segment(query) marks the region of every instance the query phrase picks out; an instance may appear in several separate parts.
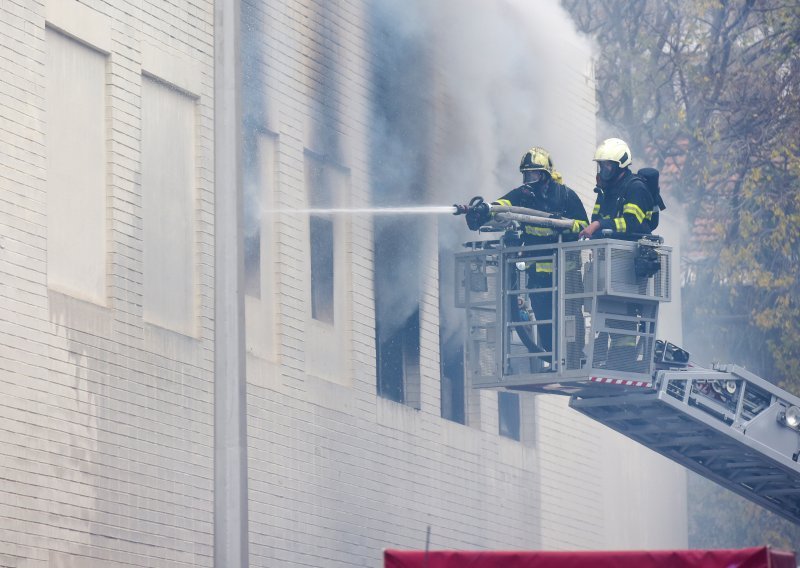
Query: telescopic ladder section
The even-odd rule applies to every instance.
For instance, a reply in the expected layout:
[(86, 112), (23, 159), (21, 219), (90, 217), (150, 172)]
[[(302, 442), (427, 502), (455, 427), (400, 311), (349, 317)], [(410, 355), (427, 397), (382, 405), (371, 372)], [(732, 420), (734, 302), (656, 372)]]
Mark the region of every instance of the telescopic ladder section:
[(617, 395), (612, 392), (604, 395), (595, 390), (586, 395), (576, 394), (569, 399), (571, 407), (695, 472), (793, 522), (800, 525), (800, 430), (800, 399), (738, 366), (730, 365), (708, 369), (662, 370), (657, 372), (653, 388)]

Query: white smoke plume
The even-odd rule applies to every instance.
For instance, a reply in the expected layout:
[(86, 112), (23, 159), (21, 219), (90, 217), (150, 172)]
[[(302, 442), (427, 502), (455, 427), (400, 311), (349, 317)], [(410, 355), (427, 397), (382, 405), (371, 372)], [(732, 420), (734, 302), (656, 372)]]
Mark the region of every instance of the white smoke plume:
[[(533, 145), (548, 148), (567, 185), (578, 191), (588, 208), (593, 204), (594, 165), (591, 160), (596, 141), (590, 41), (576, 32), (569, 17), (556, 0), (527, 1), (523, 0), (381, 0), (374, 3), (378, 16), (401, 41), (387, 47), (408, 49), (423, 56), (428, 66), (428, 85), (397, 79), (393, 84), (406, 93), (394, 91), (389, 95), (412, 106), (424, 103), (434, 107), (428, 132), (412, 132), (383, 145), (404, 156), (415, 155), (420, 145), (431, 150), (421, 158), (435, 157), (434, 165), (423, 176), (429, 186), (424, 199), (431, 204), (465, 203), (476, 194), (492, 201), (522, 182), (518, 167), (522, 154)], [(439, 245), (446, 254), (458, 251), (461, 242), (478, 237), (467, 231), (463, 218), (440, 221)], [(393, 308), (378, 311), (386, 330), (401, 324), (416, 304), (416, 298), (384, 298)], [(442, 330), (454, 329), (464, 314), (445, 309)], [(414, 116), (418, 108), (402, 108), (402, 103), (394, 109), (402, 115)], [(397, 172), (397, 179), (409, 179), (408, 167)], [(408, 165), (409, 159), (386, 160), (386, 164), (394, 163)], [(391, 287), (398, 292), (415, 288), (398, 284)], [(453, 304), (451, 297), (440, 299), (446, 308)], [(387, 127), (384, 134), (397, 134), (397, 128)], [(408, 258), (408, 264), (418, 263), (419, 258)], [(453, 278), (445, 269), (443, 279)], [(443, 290), (453, 289), (446, 281)], [(401, 66), (395, 72), (409, 72)]]

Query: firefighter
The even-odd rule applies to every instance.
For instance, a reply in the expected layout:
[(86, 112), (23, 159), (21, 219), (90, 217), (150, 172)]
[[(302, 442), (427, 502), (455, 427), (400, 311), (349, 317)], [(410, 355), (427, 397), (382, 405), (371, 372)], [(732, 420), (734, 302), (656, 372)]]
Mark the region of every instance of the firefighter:
[[(562, 183), (562, 178), (554, 168), (549, 152), (539, 147), (533, 147), (522, 156), (520, 170), (523, 176), (523, 184), (496, 200), (493, 204), (529, 208), (573, 219), (572, 235), (575, 236), (589, 224), (584, 206), (575, 192)], [(540, 251), (538, 255), (547, 256), (546, 260), (525, 260), (525, 270), (527, 276), (527, 289), (551, 288), (553, 284), (553, 266), (549, 251)], [(534, 226), (522, 223), (520, 236), (523, 245), (536, 245), (558, 242), (559, 232), (552, 228)], [(517, 328), (518, 335), (530, 352), (552, 351), (553, 341), (552, 325), (538, 325), (539, 346), (534, 343), (526, 327), (521, 326)], [(531, 292), (529, 296), (533, 313), (537, 320), (551, 320), (553, 315), (553, 305), (552, 292)], [(513, 321), (520, 321), (517, 316), (516, 303), (509, 306)], [(517, 270), (512, 270), (511, 278), (516, 280), (509, 285), (516, 285)]]
[(598, 170), (595, 191), (598, 195), (593, 210), (590, 224), (580, 232), (580, 238), (591, 238), (596, 232), (608, 229), (617, 233), (632, 234), (650, 234), (652, 230), (651, 226), (654, 204), (653, 198), (642, 179), (632, 173), (629, 167), (632, 162), (631, 152), (627, 144), (619, 138), (610, 138), (602, 142), (596, 150), (594, 157)]
[[(593, 159), (597, 164), (597, 185), (595, 189), (597, 196), (589, 226), (580, 232), (580, 238), (591, 238), (599, 230), (609, 230), (627, 235), (651, 234), (651, 223), (655, 202), (643, 180), (631, 172), (632, 156), (628, 145), (620, 138), (610, 138), (603, 141), (597, 148)], [(596, 361), (607, 360), (599, 364), (625, 368), (636, 364), (637, 337), (633, 335), (599, 333), (595, 340), (594, 352)], [(638, 324), (632, 323), (635, 329), (639, 329)]]
[[(588, 226), (588, 219), (582, 203), (575, 192), (562, 183), (561, 175), (555, 170), (549, 152), (539, 147), (533, 147), (522, 156), (520, 170), (523, 176), (523, 184), (492, 203), (499, 205), (524, 207), (558, 215), (576, 220), (572, 228), (572, 233), (577, 233)], [(523, 224), (522, 239), (524, 244), (539, 244), (558, 241), (557, 231), (551, 228), (533, 226), (528, 224)]]

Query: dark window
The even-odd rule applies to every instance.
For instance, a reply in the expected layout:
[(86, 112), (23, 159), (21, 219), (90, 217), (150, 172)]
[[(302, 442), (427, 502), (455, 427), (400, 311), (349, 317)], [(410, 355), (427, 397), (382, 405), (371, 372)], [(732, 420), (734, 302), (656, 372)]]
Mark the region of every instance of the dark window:
[(419, 250), (418, 236), (421, 232), (415, 220), (388, 218), (377, 215), (373, 222), (375, 241), (375, 298), (377, 365), (377, 391), (380, 396), (417, 408), (421, 405), (419, 357), (420, 351), (420, 285), (420, 258), (415, 252)]
[(465, 424), (464, 363), (464, 348), (462, 342), (455, 341), (441, 342), (441, 416), (446, 419)]
[(251, 233), (246, 232), (244, 238), (245, 285), (244, 290), (246, 294), (253, 297), (260, 298), (261, 292), (260, 253), (260, 230), (255, 230)]
[[(309, 218), (310, 261), (311, 283), (311, 304), (312, 318), (331, 324), (334, 324), (334, 220), (331, 215), (321, 214), (311, 214)], [(329, 175), (323, 162), (307, 154), (307, 168), (306, 175), (309, 207), (313, 209), (327, 209), (332, 207), (334, 202)]]
[[(431, 156), (436, 155), (435, 142), (438, 138), (429, 100), (433, 97), (434, 70), (420, 43), (397, 29), (397, 23), (387, 10), (370, 10), (371, 45), (369, 50), (374, 62), (374, 103), (370, 119), (370, 153), (371, 205), (379, 207), (405, 207), (426, 202), (431, 184)], [(430, 217), (404, 215), (400, 216), (378, 216), (373, 221), (375, 250), (374, 254), (376, 333), (378, 379), (377, 386), (378, 393), (389, 398), (402, 398), (405, 404), (414, 408), (421, 407), (421, 394), (419, 360), (420, 344), (419, 308), (423, 295), (419, 284), (425, 280), (425, 260), (436, 245), (429, 236)]]
[[(419, 310), (416, 310), (406, 321), (387, 338), (381, 342), (379, 338), (378, 361), (378, 372), (377, 391), (380, 396), (402, 403), (415, 403), (414, 399), (413, 386), (419, 384)], [(380, 321), (378, 327), (378, 337), (381, 337)]]
[(519, 441), (520, 439), (520, 403), (519, 394), (500, 391), (498, 395), (499, 427), (499, 434), (506, 437)]
[(262, 165), (259, 158), (259, 142), (260, 132), (255, 125), (246, 122), (243, 149), (243, 195), (241, 217), (243, 221), (244, 269), (244, 290), (246, 294), (253, 297), (260, 298), (261, 292), (261, 215), (261, 203), (266, 193), (262, 183)]
[(439, 335), (440, 339), (441, 381), (440, 387), (441, 417), (466, 425), (466, 405), (464, 355), (464, 335), (461, 323), (463, 315), (460, 311), (453, 317), (454, 308), (452, 298), (454, 286), (453, 280), (454, 268), (452, 247), (445, 247), (439, 251)]
[(310, 219), (311, 271), (311, 287), (312, 317), (317, 320), (333, 324), (334, 320), (333, 301), (334, 264), (333, 249), (333, 221), (329, 218), (311, 215)]

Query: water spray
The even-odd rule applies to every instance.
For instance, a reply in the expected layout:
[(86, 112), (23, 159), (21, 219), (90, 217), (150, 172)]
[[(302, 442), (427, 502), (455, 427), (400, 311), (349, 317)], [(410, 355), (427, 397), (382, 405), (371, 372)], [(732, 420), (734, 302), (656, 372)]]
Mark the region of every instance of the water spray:
[(481, 196), (476, 196), (466, 205), (455, 204), (450, 206), (414, 206), (359, 208), (305, 208), (299, 209), (287, 208), (264, 210), (265, 214), (300, 215), (414, 215), (437, 214), (467, 215), (468, 226), (472, 229), (476, 229), (492, 217), (501, 221), (514, 221), (562, 229), (568, 229), (572, 227), (572, 219), (556, 218), (550, 213), (527, 208), (486, 203)]
[(287, 208), (267, 210), (263, 211), (268, 214), (309, 215), (397, 215), (412, 214), (416, 215), (425, 214), (455, 214), (455, 210), (456, 206), (405, 206), (401, 207), (356, 208), (317, 208), (291, 209)]

